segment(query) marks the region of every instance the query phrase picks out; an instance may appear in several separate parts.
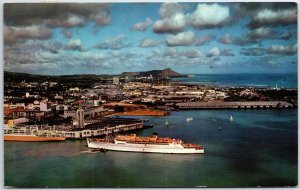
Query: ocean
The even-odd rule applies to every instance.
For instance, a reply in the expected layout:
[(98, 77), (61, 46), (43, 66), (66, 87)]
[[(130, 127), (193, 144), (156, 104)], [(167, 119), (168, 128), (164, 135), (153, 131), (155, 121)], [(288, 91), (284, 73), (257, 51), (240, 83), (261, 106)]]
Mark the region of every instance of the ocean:
[[(149, 124), (154, 124), (153, 128), (137, 131), (137, 135), (150, 135), (155, 132), (162, 136), (167, 136), (180, 139), (189, 142), (205, 145), (205, 155), (187, 155), (119, 152), (109, 151), (102, 153), (88, 153), (85, 140), (68, 140), (64, 142), (27, 143), (23, 142), (4, 142), (4, 183), (6, 187), (27, 188), (104, 188), (119, 187), (123, 188), (162, 187), (281, 187), (297, 186), (298, 182), (298, 126), (297, 109), (263, 110), (192, 110), (172, 112), (168, 116), (158, 117), (141, 117), (150, 119)], [(193, 121), (186, 123), (186, 117), (193, 117)], [(163, 126), (167, 118), (169, 125)], [(232, 114), (233, 122), (228, 120)]]
[(195, 77), (187, 78), (176, 78), (171, 80), (180, 81), (185, 83), (194, 84), (210, 85), (224, 87), (252, 87), (271, 88), (275, 88), (277, 83), (277, 88), (297, 88), (297, 74), (273, 74), (268, 73), (264, 74), (194, 74)]

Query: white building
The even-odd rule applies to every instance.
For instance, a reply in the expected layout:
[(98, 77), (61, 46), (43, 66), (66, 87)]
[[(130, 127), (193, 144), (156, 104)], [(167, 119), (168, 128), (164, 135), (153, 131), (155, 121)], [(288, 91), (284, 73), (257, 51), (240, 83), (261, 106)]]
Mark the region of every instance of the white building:
[(47, 112), (51, 111), (51, 104), (46, 102), (41, 102), (43, 101), (39, 102), (40, 111), (43, 111)]
[(65, 110), (64, 113), (63, 117), (65, 118), (69, 117), (76, 118), (77, 111), (75, 110)]
[(114, 84), (118, 85), (119, 83), (119, 77), (113, 77), (113, 84)]
[(77, 126), (80, 128), (84, 127), (84, 110), (81, 108), (80, 107), (77, 111), (76, 116)]
[(29, 122), (29, 119), (25, 118), (16, 118), (18, 119), (13, 119), (13, 124), (15, 125), (23, 123)]

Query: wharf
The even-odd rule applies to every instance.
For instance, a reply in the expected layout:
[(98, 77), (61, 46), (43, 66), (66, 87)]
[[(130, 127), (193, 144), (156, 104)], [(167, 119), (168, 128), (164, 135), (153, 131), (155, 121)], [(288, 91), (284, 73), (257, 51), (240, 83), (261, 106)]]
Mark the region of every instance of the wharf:
[(290, 108), (294, 107), (293, 104), (283, 101), (237, 101), (234, 101), (230, 102), (191, 102), (177, 103), (176, 106), (180, 109), (257, 109), (276, 108)]
[(142, 110), (136, 110), (124, 112), (118, 113), (115, 115), (126, 116), (163, 116), (168, 115), (168, 112), (167, 111), (155, 110), (144, 109)]
[(65, 132), (67, 138), (70, 139), (80, 139), (89, 137), (93, 137), (107, 135), (122, 132), (135, 130), (140, 129), (148, 128), (150, 126), (146, 126), (145, 127), (144, 122), (149, 121), (144, 119), (124, 118), (102, 118), (96, 123), (91, 124), (87, 125), (83, 128), (74, 128)]
[(98, 121), (94, 120), (91, 124), (86, 125), (86, 126), (81, 128), (69, 125), (58, 125), (54, 126), (42, 125), (44, 126), (32, 125), (28, 126), (24, 125), (19, 125), (28, 129), (35, 127), (41, 132), (45, 133), (49, 133), (53, 132), (62, 134), (68, 139), (83, 139), (89, 137), (93, 137), (107, 135), (121, 132), (132, 131), (149, 128), (154, 126), (148, 125), (144, 125), (145, 122), (150, 121), (147, 119), (125, 118), (110, 118), (106, 117), (102, 118), (97, 120)]

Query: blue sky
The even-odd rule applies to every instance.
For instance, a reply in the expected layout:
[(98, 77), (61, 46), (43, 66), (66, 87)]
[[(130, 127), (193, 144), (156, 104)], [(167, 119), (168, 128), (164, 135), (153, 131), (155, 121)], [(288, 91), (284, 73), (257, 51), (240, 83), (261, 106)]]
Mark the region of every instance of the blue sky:
[(181, 73), (297, 73), (297, 7), (295, 3), (255, 3), (117, 3), (105, 4), (101, 3), (89, 4), (61, 4), (19, 4), (8, 3), (4, 5), (4, 70), (38, 74), (62, 75), (71, 74), (119, 74), (125, 71), (142, 71), (156, 69), (170, 68)]

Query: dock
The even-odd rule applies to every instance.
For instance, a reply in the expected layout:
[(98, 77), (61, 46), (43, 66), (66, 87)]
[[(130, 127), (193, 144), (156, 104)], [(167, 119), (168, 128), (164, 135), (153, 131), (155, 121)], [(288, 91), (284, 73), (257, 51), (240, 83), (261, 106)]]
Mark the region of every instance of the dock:
[(261, 109), (280, 108), (290, 108), (294, 107), (293, 104), (283, 101), (240, 101), (222, 102), (218, 102), (214, 101), (216, 102), (191, 102), (177, 103), (176, 106), (180, 109)]
[(63, 132), (66, 134), (67, 139), (81, 139), (89, 137), (94, 137), (113, 134), (116, 133), (128, 131), (132, 131), (140, 129), (149, 128), (149, 126), (143, 124), (149, 120), (145, 119), (123, 118), (102, 118), (96, 123), (91, 124), (87, 125), (83, 128), (75, 128)]
[(168, 115), (168, 112), (166, 111), (156, 110), (144, 109), (142, 110), (136, 110), (124, 112), (117, 113), (114, 115), (125, 116), (164, 116)]

